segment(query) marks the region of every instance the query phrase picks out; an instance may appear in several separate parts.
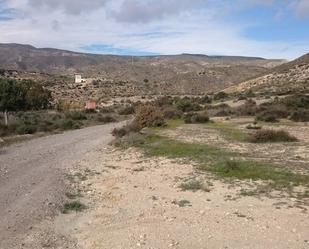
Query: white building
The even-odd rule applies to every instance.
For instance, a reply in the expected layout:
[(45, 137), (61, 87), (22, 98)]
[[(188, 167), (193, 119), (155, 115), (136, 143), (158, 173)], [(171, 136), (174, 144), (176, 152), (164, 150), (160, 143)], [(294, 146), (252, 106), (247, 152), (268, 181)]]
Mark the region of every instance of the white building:
[(75, 75), (75, 83), (82, 83), (83, 81), (82, 76), (80, 75)]

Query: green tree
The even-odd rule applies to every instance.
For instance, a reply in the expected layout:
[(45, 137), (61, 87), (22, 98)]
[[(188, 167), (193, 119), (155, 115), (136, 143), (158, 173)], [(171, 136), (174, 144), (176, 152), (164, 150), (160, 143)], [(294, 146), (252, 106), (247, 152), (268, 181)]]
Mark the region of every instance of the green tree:
[(36, 110), (47, 109), (50, 105), (51, 97), (51, 93), (47, 90), (41, 85), (35, 82), (30, 80), (26, 80), (18, 81), (11, 79), (6, 79), (0, 78), (0, 111), (4, 112), (5, 125), (8, 126), (8, 112), (27, 110)]
[(20, 82), (21, 88), (22, 86), (24, 93), (25, 91), (25, 100), (26, 106), (24, 107), (28, 110), (37, 110), (46, 109), (50, 106), (51, 96), (51, 92), (45, 89), (42, 85), (30, 80), (24, 80)]
[(25, 108), (25, 93), (18, 83), (14, 80), (10, 79), (0, 79), (0, 109), (4, 114), (5, 125), (7, 126), (8, 124), (8, 112), (11, 111), (16, 111)]

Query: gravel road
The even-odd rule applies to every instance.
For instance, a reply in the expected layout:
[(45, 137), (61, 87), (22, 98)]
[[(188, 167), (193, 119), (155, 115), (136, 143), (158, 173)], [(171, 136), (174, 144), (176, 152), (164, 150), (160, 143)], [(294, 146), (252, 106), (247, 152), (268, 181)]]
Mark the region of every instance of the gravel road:
[(111, 131), (114, 127), (122, 125), (120, 123), (92, 127), (39, 138), (4, 148), (0, 148), (0, 249), (19, 248), (20, 243), (19, 239), (37, 223), (44, 219), (51, 217), (59, 210), (60, 205), (62, 205), (66, 187), (64, 180), (66, 170), (79, 160), (82, 159), (84, 154), (100, 146), (104, 146), (112, 140)]

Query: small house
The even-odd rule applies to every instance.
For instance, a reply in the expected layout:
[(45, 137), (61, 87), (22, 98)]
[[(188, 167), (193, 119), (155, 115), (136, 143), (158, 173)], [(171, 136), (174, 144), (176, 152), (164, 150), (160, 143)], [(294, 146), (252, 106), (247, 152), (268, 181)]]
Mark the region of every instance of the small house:
[(92, 101), (90, 101), (86, 103), (85, 108), (87, 110), (95, 110), (96, 108), (96, 102)]

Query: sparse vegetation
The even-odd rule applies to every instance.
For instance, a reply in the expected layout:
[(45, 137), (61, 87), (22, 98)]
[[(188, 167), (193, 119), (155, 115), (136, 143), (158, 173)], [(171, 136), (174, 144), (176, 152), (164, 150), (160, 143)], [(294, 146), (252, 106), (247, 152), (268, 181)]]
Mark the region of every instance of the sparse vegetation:
[(65, 213), (65, 214), (70, 212), (71, 211), (80, 212), (87, 208), (86, 207), (84, 204), (79, 201), (70, 201), (72, 202), (68, 202), (64, 204), (63, 211), (61, 212)]
[(286, 131), (282, 130), (277, 130), (263, 129), (255, 132), (249, 139), (250, 142), (254, 143), (258, 143), (277, 142), (295, 142), (299, 140), (295, 137), (291, 135)]
[(239, 129), (232, 124), (225, 122), (226, 123), (220, 122), (211, 122), (207, 124), (208, 129), (209, 128), (218, 130), (225, 138), (226, 138), (233, 141), (246, 142), (248, 139), (249, 135), (245, 132)]
[(185, 98), (177, 101), (176, 104), (177, 109), (183, 112), (189, 112), (196, 111), (200, 111), (202, 108), (198, 103), (194, 102), (187, 98)]
[(210, 190), (208, 186), (206, 184), (199, 180), (195, 179), (189, 179), (189, 180), (182, 182), (179, 186), (180, 189), (184, 191), (190, 190), (191, 191), (196, 191), (201, 190), (207, 192), (211, 191)]
[(205, 123), (209, 122), (209, 117), (207, 113), (205, 112), (203, 113), (189, 113), (185, 114), (184, 119), (185, 123), (191, 124), (200, 123)]
[(277, 168), (269, 164), (251, 161), (244, 161), (228, 160), (223, 162), (219, 162), (209, 168), (209, 170), (224, 178), (233, 178), (243, 180), (247, 179), (268, 181), (270, 183), (275, 187), (286, 188), (292, 186), (305, 185), (305, 186), (309, 184), (309, 176), (293, 173), (289, 171), (283, 169)]
[(179, 205), (177, 206), (182, 207), (191, 206), (191, 205), (190, 201), (184, 199), (182, 200), (177, 201), (177, 200), (172, 201), (172, 204)]
[(134, 119), (130, 125), (132, 130), (139, 131), (144, 128), (147, 127), (159, 127), (164, 125), (165, 123), (163, 115), (164, 114), (155, 107), (150, 105), (145, 105), (139, 107), (136, 112)]

